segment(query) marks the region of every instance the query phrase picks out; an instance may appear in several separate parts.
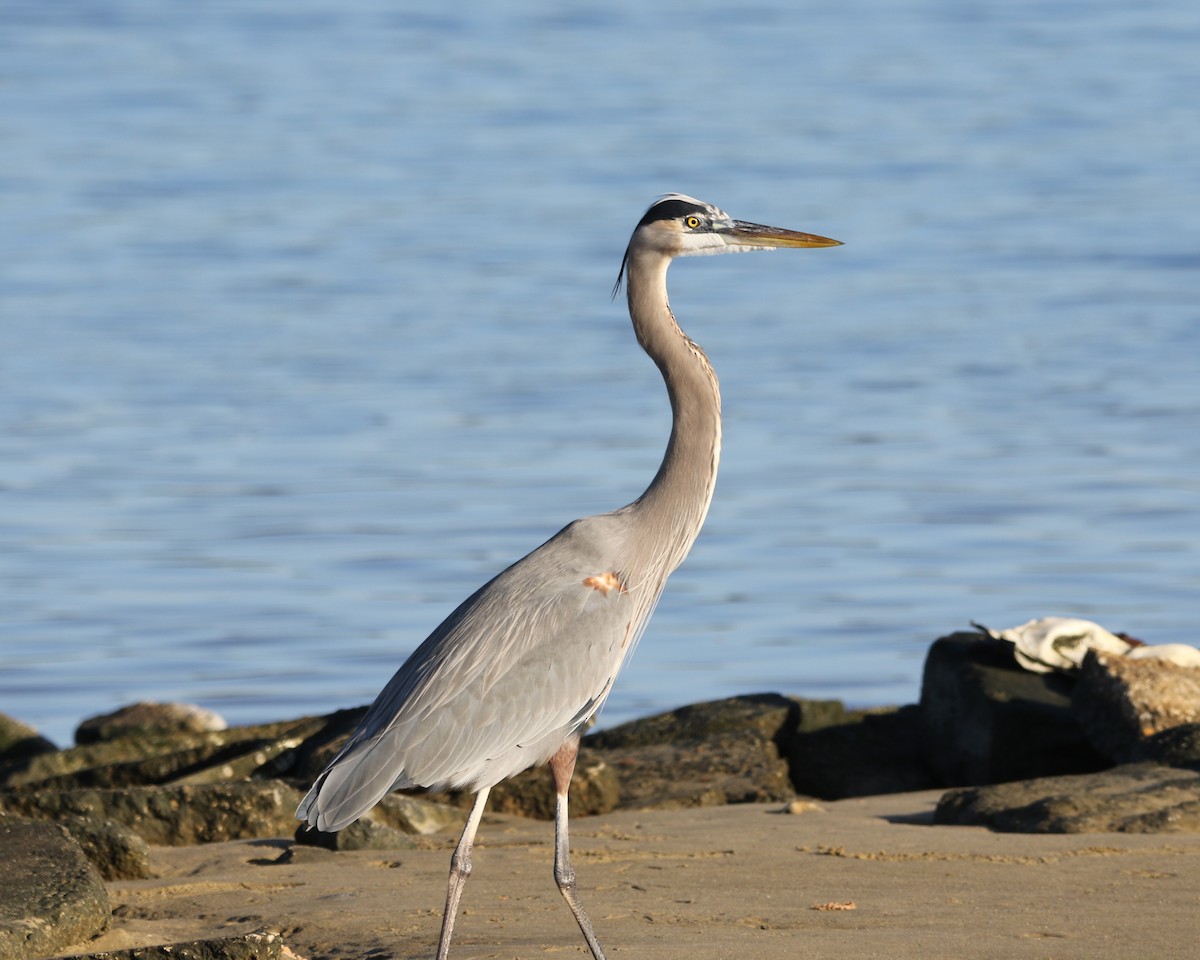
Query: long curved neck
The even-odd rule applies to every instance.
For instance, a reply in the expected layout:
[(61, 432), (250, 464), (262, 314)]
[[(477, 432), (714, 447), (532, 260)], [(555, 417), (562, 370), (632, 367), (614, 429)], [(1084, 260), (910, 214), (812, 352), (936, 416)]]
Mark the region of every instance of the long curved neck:
[(636, 514), (646, 534), (642, 541), (664, 567), (664, 577), (676, 568), (687, 555), (707, 515), (716, 481), (721, 443), (721, 406), (717, 375), (700, 347), (683, 334), (667, 302), (666, 276), (670, 259), (653, 251), (631, 252), (627, 274), (629, 310), (638, 341), (661, 371), (668, 393), (673, 414), (671, 435), (661, 466), (647, 490), (626, 509)]

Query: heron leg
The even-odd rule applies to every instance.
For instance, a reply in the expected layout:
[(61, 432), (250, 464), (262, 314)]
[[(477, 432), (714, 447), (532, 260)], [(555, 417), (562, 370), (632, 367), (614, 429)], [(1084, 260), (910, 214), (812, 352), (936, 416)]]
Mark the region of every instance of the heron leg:
[(437, 954), (437, 960), (446, 960), (457, 912), (464, 886), (472, 870), (471, 854), (474, 840), (486, 803), (491, 787), (483, 787), (477, 794), (460, 839), (451, 859), (447, 896), (441, 929)]
[(555, 827), (555, 850), (554, 873), (556, 884), (571, 910), (592, 953), (594, 960), (606, 960), (597, 939), (590, 921), (577, 893), (576, 876), (570, 861), (568, 827), (568, 790), (576, 762), (579, 743), (579, 736), (572, 736), (549, 761), (556, 792)]

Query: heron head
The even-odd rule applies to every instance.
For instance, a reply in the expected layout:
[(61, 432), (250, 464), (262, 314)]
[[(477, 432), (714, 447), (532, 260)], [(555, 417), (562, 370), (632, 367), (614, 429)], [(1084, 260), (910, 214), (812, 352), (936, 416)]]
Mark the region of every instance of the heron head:
[(636, 226), (625, 255), (614, 292), (619, 288), (631, 256), (639, 250), (653, 251), (669, 259), (680, 256), (727, 253), (780, 248), (825, 247), (841, 245), (840, 241), (811, 234), (734, 219), (715, 205), (681, 194), (667, 194), (651, 205)]

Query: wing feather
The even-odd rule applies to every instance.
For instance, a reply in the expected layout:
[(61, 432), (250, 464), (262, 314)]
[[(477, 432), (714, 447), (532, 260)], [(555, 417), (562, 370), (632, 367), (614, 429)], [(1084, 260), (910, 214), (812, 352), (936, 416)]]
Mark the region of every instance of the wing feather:
[(645, 589), (604, 591), (584, 585), (585, 579), (620, 570), (622, 524), (618, 518), (607, 515), (574, 522), (470, 596), (423, 642), (383, 689), (358, 728), (300, 805), (296, 815), (323, 830), (336, 830), (358, 818), (394, 786), (463, 787), (479, 789), (545, 760), (600, 708), (662, 588), (656, 584), (650, 597)]

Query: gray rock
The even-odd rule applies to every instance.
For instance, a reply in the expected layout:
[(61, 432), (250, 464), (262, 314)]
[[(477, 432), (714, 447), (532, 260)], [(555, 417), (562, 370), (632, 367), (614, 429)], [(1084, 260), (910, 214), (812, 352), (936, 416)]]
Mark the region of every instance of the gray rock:
[[(223, 737), (212, 735), (211, 739), (196, 745), (190, 734), (185, 740), (183, 736), (172, 742), (159, 739), (110, 741), (62, 751), (55, 758), (45, 758), (37, 774), (13, 776), (10, 787), (61, 790), (84, 788), (114, 788), (163, 784), (196, 771), (220, 770), (226, 758), (239, 756), (262, 745), (263, 741), (252, 741), (249, 746), (223, 744)], [(145, 746), (145, 755), (136, 759), (105, 762), (114, 755), (125, 755), (125, 749), (113, 750), (115, 744), (124, 746), (130, 742)], [(61, 766), (66, 772), (48, 775), (45, 770), (52, 764)], [(87, 765), (74, 769), (81, 758)]]
[(226, 721), (213, 712), (192, 704), (143, 701), (121, 707), (115, 711), (86, 719), (80, 723), (75, 732), (76, 745), (84, 745), (132, 735), (143, 736), (160, 734), (216, 732), (227, 729)]
[(4, 881), (0, 885), (0, 960), (21, 960), (45, 956), (71, 944), (87, 940), (105, 931), (110, 917), (109, 900), (101, 878), (71, 836), (61, 826), (2, 818), (0, 822), (0, 858), (3, 862)]
[(291, 770), (298, 749), (310, 733), (321, 725), (323, 718), (306, 718), (281, 728), (278, 724), (265, 736), (241, 736), (242, 733), (261, 728), (235, 728), (233, 732), (237, 737), (226, 747), (185, 768), (175, 771), (168, 782), (178, 784), (196, 784), (226, 782), (252, 778), (274, 778), (284, 776)]
[[(598, 753), (615, 772), (620, 782), (620, 807), (638, 809), (666, 809), (740, 802), (789, 800), (794, 792), (783, 753), (801, 721), (803, 703), (775, 694), (756, 694), (690, 705), (590, 735), (583, 742)], [(823, 709), (839, 717), (845, 714), (842, 706), (817, 703), (808, 722), (815, 724)]]
[(1200, 670), (1157, 659), (1138, 659), (1090, 650), (1084, 657), (1072, 695), (1073, 708), (1090, 741), (1100, 753), (1115, 762), (1124, 762), (1135, 756), (1138, 745), (1144, 738), (1184, 724), (1200, 723)]
[(621, 807), (662, 808), (743, 802), (785, 801), (797, 792), (827, 798), (921, 789), (935, 785), (919, 750), (920, 732), (916, 707), (850, 711), (839, 701), (813, 701), (767, 693), (742, 696), (688, 706), (591, 735), (584, 740), (614, 767), (621, 781)]
[(325, 728), (326, 718), (308, 717), (277, 723), (243, 726), (216, 732), (132, 735), (28, 758), (0, 767), (0, 786), (63, 789), (79, 787), (117, 787), (168, 783), (174, 781), (209, 782), (254, 776), (273, 777), (286, 775), (296, 761), (296, 754), (311, 734)]
[(1091, 772), (1105, 768), (1109, 762), (1092, 747), (1071, 708), (1071, 680), (1058, 674), (1035, 674), (1019, 668), (1013, 656), (1011, 645), (976, 633), (957, 633), (935, 640), (926, 657), (920, 703), (923, 733), (923, 759), (943, 785), (986, 784), (1055, 774)]
[(237, 783), (188, 786), (137, 787), (124, 789), (11, 792), (3, 796), (4, 808), (10, 812), (41, 819), (59, 820), (70, 815), (106, 818), (127, 825), (148, 843), (163, 845), (188, 845), (239, 839), (290, 837), (295, 829), (294, 811), (301, 797), (297, 790), (279, 781), (250, 781)]
[(935, 824), (982, 825), (1003, 832), (1050, 833), (1113, 832), (1154, 833), (1165, 832), (1200, 832), (1200, 773), (1148, 763), (1124, 765), (1099, 773), (1045, 778), (949, 791), (940, 800), (935, 813)]
[(465, 816), (461, 809), (446, 803), (434, 802), (420, 797), (397, 793), (393, 793), (384, 797), (371, 812), (371, 817), (378, 822), (408, 834), (429, 835), (451, 828), (461, 829)]
[(231, 937), (192, 941), (118, 951), (101, 952), (71, 955), (70, 960), (278, 960), (295, 957), (278, 934), (266, 933), (256, 933)]
[(150, 868), (148, 844), (129, 827), (111, 820), (92, 817), (68, 816), (58, 822), (67, 829), (105, 881), (143, 879), (153, 876)]
[(6, 714), (0, 712), (0, 765), (23, 760), (39, 754), (56, 752), (58, 748), (35, 729), (21, 721)]
[(676, 743), (610, 749), (602, 752), (620, 782), (620, 809), (674, 809), (735, 803), (785, 801), (794, 795), (787, 764), (774, 743), (751, 732), (739, 733), (726, 732)]
[[(0, 769), (0, 786), (8, 788), (35, 787), (52, 787), (60, 789), (75, 786), (125, 786), (144, 781), (144, 774), (137, 769), (138, 765), (155, 762), (160, 757), (174, 755), (190, 749), (209, 750), (216, 749), (224, 743), (217, 734), (167, 736), (130, 737), (42, 754), (6, 764)], [(131, 765), (138, 771), (128, 776), (120, 768)], [(194, 762), (194, 758), (188, 758), (185, 762)], [(109, 769), (119, 772), (107, 773)]]
[(727, 733), (740, 735), (752, 732), (762, 739), (783, 741), (789, 738), (801, 722), (802, 704), (806, 704), (809, 729), (837, 722), (845, 716), (844, 708), (839, 701), (799, 701), (773, 693), (747, 695), (683, 706), (664, 713), (631, 721), (608, 730), (593, 733), (584, 738), (583, 746), (599, 750), (692, 742)]
[(920, 710), (914, 706), (847, 712), (844, 722), (814, 730), (797, 732), (788, 751), (791, 783), (799, 793), (828, 800), (930, 789), (940, 785), (924, 761), (921, 744), (922, 722)]

